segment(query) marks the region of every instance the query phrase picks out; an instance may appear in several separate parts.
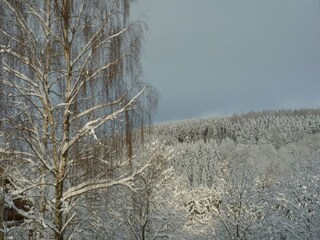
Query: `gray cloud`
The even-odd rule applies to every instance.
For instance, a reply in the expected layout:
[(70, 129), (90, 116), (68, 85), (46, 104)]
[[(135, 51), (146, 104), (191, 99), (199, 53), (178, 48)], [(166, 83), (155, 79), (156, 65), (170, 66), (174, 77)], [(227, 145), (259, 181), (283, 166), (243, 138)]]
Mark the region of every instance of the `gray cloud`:
[(159, 114), (156, 120), (161, 121), (207, 116), (213, 114), (229, 114), (255, 110), (309, 107), (320, 107), (319, 91), (320, 87), (320, 9), (318, 0), (244, 0), (240, 1), (232, 0), (139, 0), (135, 10), (135, 14), (145, 12), (148, 17), (146, 21), (150, 28), (146, 35), (145, 54), (143, 58), (143, 64), (145, 80), (149, 82), (159, 90), (161, 96)]

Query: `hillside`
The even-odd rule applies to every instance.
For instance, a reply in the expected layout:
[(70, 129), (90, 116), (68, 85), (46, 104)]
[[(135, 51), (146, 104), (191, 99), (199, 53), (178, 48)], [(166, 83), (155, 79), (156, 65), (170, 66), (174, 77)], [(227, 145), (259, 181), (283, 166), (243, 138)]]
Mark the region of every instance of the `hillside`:
[(178, 198), (182, 207), (187, 213), (187, 220), (183, 229), (186, 239), (317, 239), (320, 235), (320, 176), (320, 110), (304, 110), (250, 113), (239, 116), (188, 120), (178, 122), (158, 124), (154, 128), (154, 134), (168, 145), (174, 149), (175, 153), (172, 162), (176, 174), (185, 180), (184, 188), (179, 190)]
[[(84, 148), (75, 149), (72, 153), (76, 160), (65, 187), (82, 192), (83, 188), (94, 189), (99, 184), (107, 184), (107, 188), (90, 191), (80, 196), (72, 196), (67, 189), (64, 194), (63, 208), (72, 213), (70, 223), (73, 230), (65, 230), (70, 239), (137, 239), (141, 240), (158, 239), (192, 240), (205, 239), (230, 240), (313, 239), (320, 239), (320, 113), (318, 109), (304, 109), (251, 113), (235, 116), (206, 118), (164, 123), (145, 128), (136, 128), (129, 134), (133, 141), (131, 145), (126, 142), (128, 135), (119, 133), (107, 135), (99, 141), (89, 134)], [(8, 205), (5, 210), (19, 211), (24, 221), (5, 221), (7, 234), (14, 239), (26, 239), (31, 226), (38, 226), (38, 220), (42, 219), (33, 206), (39, 203), (39, 193), (16, 184), (20, 171), (33, 180), (29, 182), (35, 186), (41, 186), (35, 176), (34, 169), (24, 163), (33, 159), (13, 159), (9, 151), (1, 154), (5, 180), (5, 198), (8, 203), (18, 200), (28, 200), (31, 205), (27, 213)], [(49, 231), (50, 221), (43, 223), (43, 234)], [(52, 215), (52, 209), (48, 208), (42, 213), (45, 217)], [(53, 186), (49, 185), (46, 197), (52, 196)], [(133, 157), (128, 156), (128, 149), (132, 148)], [(21, 193), (18, 198), (12, 198), (16, 192)], [(31, 218), (36, 213), (39, 218)], [(29, 190), (29, 196), (23, 193)]]
[(297, 141), (303, 134), (312, 134), (320, 132), (320, 109), (302, 109), (300, 110), (289, 110), (258, 112), (252, 112), (241, 115), (236, 115), (229, 117), (216, 117), (201, 119), (196, 119), (164, 123), (155, 126), (154, 130), (156, 135), (173, 144), (180, 142), (192, 142), (200, 140), (208, 141), (213, 140), (219, 142), (224, 139), (229, 138), (238, 143), (250, 143), (271, 142), (276, 145), (281, 144), (274, 138), (279, 138), (285, 143)]

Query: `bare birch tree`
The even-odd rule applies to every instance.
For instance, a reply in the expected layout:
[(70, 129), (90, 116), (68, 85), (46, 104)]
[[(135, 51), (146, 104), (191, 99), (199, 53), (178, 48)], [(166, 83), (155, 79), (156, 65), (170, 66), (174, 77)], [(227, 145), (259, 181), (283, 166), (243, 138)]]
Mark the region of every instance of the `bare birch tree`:
[[(131, 22), (129, 18), (131, 0), (46, 0), (42, 1), (26, 0), (0, 0), (0, 12), (1, 104), (6, 107), (1, 109), (1, 128), (4, 132), (4, 145), (1, 149), (3, 167), (10, 166), (10, 173), (15, 179), (15, 190), (11, 193), (13, 197), (29, 196), (34, 204), (33, 213), (21, 212), (32, 222), (38, 226), (38, 233), (33, 233), (41, 238), (42, 228), (51, 229), (56, 240), (63, 240), (70, 224), (75, 218), (75, 213), (70, 212), (70, 207), (78, 197), (89, 192), (117, 185), (124, 185), (132, 189), (135, 176), (148, 167), (153, 157), (137, 168), (117, 173), (111, 177), (105, 170), (94, 165), (98, 162), (110, 166), (118, 165), (124, 168), (128, 161), (113, 162), (108, 158), (117, 146), (127, 146), (127, 155), (132, 159), (132, 129), (146, 122), (146, 110), (155, 102), (150, 88), (140, 80), (141, 72), (139, 59), (144, 25), (140, 22)], [(99, 146), (104, 149), (102, 153), (97, 153), (94, 146)], [(84, 169), (93, 174), (84, 176)]]

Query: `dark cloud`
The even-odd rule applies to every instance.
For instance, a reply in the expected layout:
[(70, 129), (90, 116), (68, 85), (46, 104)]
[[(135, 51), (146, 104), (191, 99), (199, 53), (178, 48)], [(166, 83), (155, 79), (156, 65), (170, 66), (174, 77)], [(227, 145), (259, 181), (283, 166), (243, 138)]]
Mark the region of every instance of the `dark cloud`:
[(166, 121), (187, 118), (192, 118), (217, 114), (228, 114), (244, 112), (254, 110), (265, 110), (287, 108), (320, 107), (320, 9), (318, 0), (303, 1), (299, 0), (244, 0), (240, 1), (222, 0), (203, 0), (199, 1), (189, 0), (139, 0), (135, 10), (135, 14), (145, 12), (148, 17), (146, 21), (150, 28), (146, 35), (145, 54), (143, 60), (143, 64), (145, 79), (158, 89), (161, 96), (159, 113), (156, 121)]

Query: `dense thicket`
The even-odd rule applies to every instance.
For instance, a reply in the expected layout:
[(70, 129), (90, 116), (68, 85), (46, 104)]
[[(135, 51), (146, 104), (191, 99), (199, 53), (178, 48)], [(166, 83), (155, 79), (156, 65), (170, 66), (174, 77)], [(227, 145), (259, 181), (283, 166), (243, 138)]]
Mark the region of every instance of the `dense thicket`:
[(184, 230), (187, 239), (317, 239), (320, 233), (319, 216), (320, 202), (319, 179), (320, 147), (320, 119), (318, 110), (297, 110), (293, 111), (250, 113), (245, 115), (220, 118), (199, 119), (170, 123), (161, 124), (154, 127), (157, 136), (175, 149), (175, 155), (172, 162), (176, 174), (184, 179), (185, 185), (178, 192), (174, 201), (183, 208), (188, 215)]

